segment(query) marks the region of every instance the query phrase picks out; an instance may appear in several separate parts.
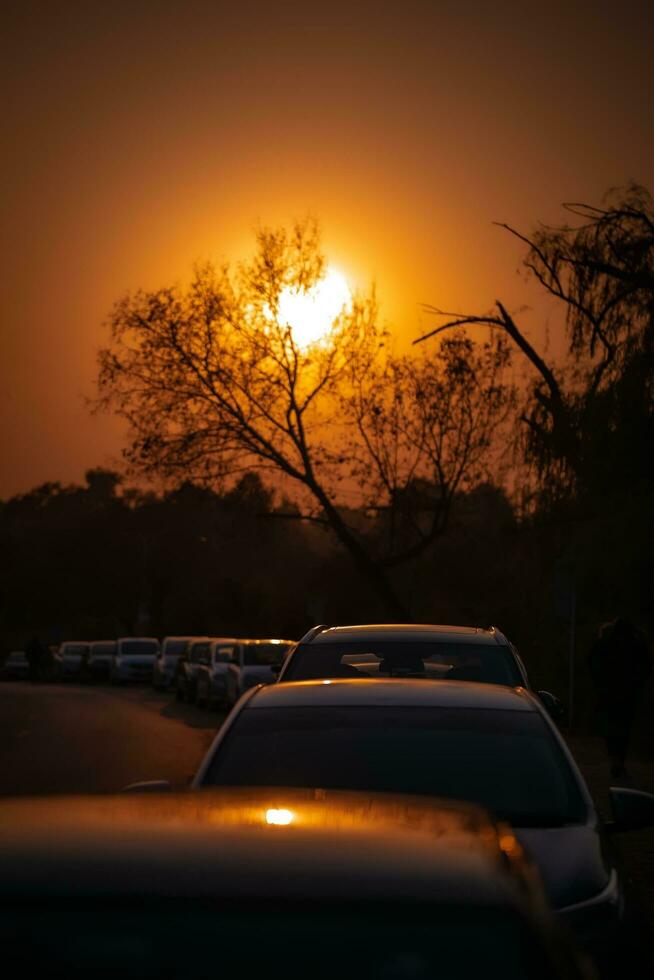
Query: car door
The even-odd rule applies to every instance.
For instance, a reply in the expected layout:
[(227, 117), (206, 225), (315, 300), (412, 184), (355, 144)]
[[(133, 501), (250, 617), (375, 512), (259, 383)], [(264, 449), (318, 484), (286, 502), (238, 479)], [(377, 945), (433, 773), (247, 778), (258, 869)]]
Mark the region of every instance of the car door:
[(229, 704), (233, 704), (238, 700), (239, 694), (239, 680), (244, 648), (243, 644), (240, 643), (235, 646), (233, 655), (227, 671), (226, 680), (227, 700)]

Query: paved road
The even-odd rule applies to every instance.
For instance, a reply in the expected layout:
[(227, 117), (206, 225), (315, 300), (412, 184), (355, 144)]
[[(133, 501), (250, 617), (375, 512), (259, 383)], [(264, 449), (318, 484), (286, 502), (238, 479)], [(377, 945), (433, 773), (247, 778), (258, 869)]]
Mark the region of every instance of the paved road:
[(0, 795), (58, 793), (93, 793), (118, 791), (130, 782), (156, 778), (168, 779), (177, 787), (184, 786), (197, 767), (223, 716), (175, 703), (170, 696), (141, 688), (106, 688), (70, 685), (32, 685), (25, 683), (2, 683), (0, 687)]

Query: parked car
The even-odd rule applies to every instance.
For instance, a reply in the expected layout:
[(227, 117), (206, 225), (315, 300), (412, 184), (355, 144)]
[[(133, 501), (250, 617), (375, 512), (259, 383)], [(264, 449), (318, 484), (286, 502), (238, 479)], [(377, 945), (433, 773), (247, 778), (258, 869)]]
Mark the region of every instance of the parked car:
[(87, 665), (89, 678), (96, 681), (100, 680), (109, 679), (113, 660), (116, 654), (117, 646), (117, 642), (113, 640), (106, 641), (97, 641), (90, 643), (89, 647)]
[(85, 641), (65, 641), (60, 644), (56, 657), (56, 675), (61, 679), (77, 679), (80, 675), (83, 659), (88, 656), (90, 644)]
[(227, 704), (227, 677), (230, 664), (235, 662), (238, 644), (236, 638), (215, 638), (210, 641), (206, 655), (202, 656), (198, 663), (195, 686), (196, 692), (196, 701), (199, 706), (211, 708), (215, 706), (222, 706)]
[(285, 656), (294, 645), (294, 641), (277, 639), (266, 640), (239, 640), (233, 659), (228, 668), (226, 676), (226, 701), (229, 706), (235, 704), (244, 692), (250, 688), (259, 684), (269, 684), (274, 682), (281, 668)]
[(164, 639), (153, 667), (152, 681), (154, 689), (167, 689), (174, 683), (176, 667), (179, 658), (186, 650), (189, 642), (197, 637), (191, 636), (169, 636)]
[(433, 684), (410, 680), (362, 679), (292, 682), (253, 689), (245, 694), (224, 723), (197, 774), (193, 786), (284, 786), (402, 793), (466, 800), (481, 805), (514, 826), (519, 840), (541, 869), (552, 904), (606, 974), (612, 977), (635, 957), (634, 977), (645, 961), (647, 938), (639, 928), (631, 897), (610, 845), (610, 832), (654, 824), (654, 796), (623, 788), (611, 788), (614, 825), (603, 825), (583, 780), (560, 734), (538, 700), (527, 689), (453, 681)]
[(29, 665), (24, 651), (13, 651), (7, 654), (0, 670), (0, 679), (5, 680), (20, 680), (29, 678)]
[(110, 680), (112, 684), (118, 684), (129, 681), (150, 681), (155, 660), (160, 650), (159, 639), (147, 637), (129, 637), (118, 639), (116, 653), (112, 661), (110, 672)]
[(19, 962), (24, 973), (37, 976), (120, 975), (123, 980), (211, 978), (219, 971), (276, 980), (356, 978), (443, 978), (465, 980), (480, 976), (512, 980), (589, 980), (589, 973), (564, 932), (549, 913), (539, 881), (511, 831), (475, 808), (387, 796), (271, 790), (215, 793), (0, 801), (0, 941), (6, 963)]
[[(323, 678), (362, 677), (384, 678), (403, 677), (430, 680), (465, 680), (530, 688), (527, 672), (515, 646), (495, 626), (487, 629), (463, 627), (412, 624), (408, 625), (368, 625), (337, 627), (316, 626), (303, 637), (286, 658), (278, 678), (279, 682)], [(562, 712), (557, 698), (549, 692), (539, 690), (537, 694), (553, 717), (560, 717)]]
[(207, 662), (210, 643), (210, 637), (195, 637), (189, 641), (184, 651), (179, 655), (175, 669), (174, 682), (176, 701), (192, 702), (195, 698), (197, 673), (201, 662)]

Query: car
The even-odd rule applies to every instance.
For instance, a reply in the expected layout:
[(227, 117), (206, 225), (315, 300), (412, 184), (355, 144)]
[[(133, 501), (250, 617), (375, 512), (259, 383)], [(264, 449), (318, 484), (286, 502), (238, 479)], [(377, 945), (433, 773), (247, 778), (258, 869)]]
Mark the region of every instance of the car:
[(56, 675), (62, 680), (79, 678), (84, 659), (88, 657), (90, 644), (85, 641), (63, 641), (59, 647), (56, 656)]
[(158, 639), (150, 637), (124, 637), (117, 640), (116, 652), (111, 664), (110, 673), (110, 682), (115, 685), (130, 681), (151, 681), (153, 666), (160, 649), (160, 645)]
[(182, 702), (193, 702), (195, 697), (197, 673), (201, 662), (207, 662), (210, 643), (210, 637), (195, 637), (189, 641), (185, 649), (178, 657), (175, 669), (174, 682), (176, 700)]
[(101, 680), (109, 678), (113, 661), (117, 648), (116, 640), (92, 641), (89, 646), (88, 657), (86, 663), (88, 675), (91, 680)]
[(522, 845), (540, 867), (553, 906), (609, 977), (633, 955), (639, 964), (647, 961), (647, 940), (610, 843), (611, 831), (654, 824), (654, 796), (621, 787), (610, 790), (616, 820), (612, 826), (603, 824), (565, 742), (540, 702), (524, 688), (456, 681), (428, 684), (418, 680), (359, 678), (290, 682), (249, 690), (226, 719), (192, 783), (195, 788), (276, 785), (408, 794), (466, 800), (482, 806), (513, 826)]
[(154, 663), (152, 675), (152, 684), (155, 689), (167, 689), (174, 683), (176, 667), (179, 658), (186, 650), (189, 642), (197, 637), (191, 636), (166, 636), (163, 641), (160, 651)]
[[(323, 678), (354, 677), (407, 677), (431, 680), (465, 680), (530, 688), (527, 672), (515, 646), (495, 626), (487, 629), (453, 626), (410, 624), (400, 625), (377, 624), (339, 627), (317, 626), (311, 629), (290, 652), (278, 676), (278, 682)], [(557, 698), (548, 691), (538, 691), (538, 695), (555, 719), (561, 716), (561, 708)]]
[(29, 665), (24, 651), (13, 651), (7, 654), (0, 670), (0, 679), (5, 680), (13, 680), (28, 679), (30, 671)]
[(206, 653), (199, 660), (195, 684), (196, 694), (196, 702), (199, 706), (210, 708), (223, 706), (227, 704), (227, 676), (229, 672), (229, 665), (236, 662), (238, 642), (235, 638), (213, 638), (210, 643)]
[(239, 640), (239, 641), (226, 675), (226, 701), (228, 705), (234, 705), (246, 690), (259, 684), (270, 684), (275, 681), (280, 670), (285, 656), (295, 645), (294, 641), (278, 639), (256, 640)]
[(195, 977), (208, 980), (219, 971), (282, 980), (332, 980), (336, 974), (361, 978), (445, 978), (459, 980), (480, 976), (519, 980), (589, 980), (590, 973), (567, 935), (551, 916), (538, 878), (512, 832), (475, 807), (381, 795), (271, 789), (186, 794), (0, 801), (0, 940), (6, 962), (20, 962), (22, 971), (38, 976), (120, 975), (124, 980)]

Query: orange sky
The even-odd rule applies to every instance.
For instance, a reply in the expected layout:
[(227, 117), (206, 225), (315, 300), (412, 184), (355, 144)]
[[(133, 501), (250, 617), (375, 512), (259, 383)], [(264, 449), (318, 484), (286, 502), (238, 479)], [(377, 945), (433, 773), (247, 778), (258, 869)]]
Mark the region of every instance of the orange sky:
[[(120, 450), (120, 427), (114, 419), (89, 417), (83, 395), (92, 393), (95, 350), (103, 341), (102, 321), (113, 301), (129, 288), (156, 286), (185, 277), (194, 259), (245, 255), (254, 223), (281, 224), (310, 212), (322, 219), (327, 254), (357, 284), (376, 278), (384, 311), (402, 341), (410, 340), (427, 324), (418, 305), (424, 301), (469, 310), (488, 307), (497, 295), (513, 306), (539, 299), (514, 273), (522, 251), (490, 222), (497, 218), (528, 229), (537, 219), (558, 220), (561, 200), (597, 200), (608, 187), (633, 178), (654, 189), (654, 134), (652, 128), (654, 4), (641, 2), (482, 3), (405, 0), (401, 3), (187, 2), (12, 2), (3, 5), (2, 100), (2, 346), (0, 498), (47, 480), (76, 481), (90, 465), (109, 465)], [(543, 339), (543, 308), (529, 318), (533, 338)]]

